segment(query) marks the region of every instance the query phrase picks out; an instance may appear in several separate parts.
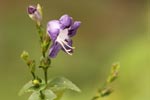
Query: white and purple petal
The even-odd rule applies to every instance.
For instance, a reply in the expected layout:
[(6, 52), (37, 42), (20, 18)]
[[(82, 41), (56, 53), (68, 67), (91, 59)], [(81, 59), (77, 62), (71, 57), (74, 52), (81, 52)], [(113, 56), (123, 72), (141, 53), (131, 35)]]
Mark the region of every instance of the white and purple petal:
[(80, 26), (81, 22), (79, 21), (75, 21), (71, 27), (70, 27), (68, 35), (71, 37), (72, 37), (76, 34), (77, 30)]
[(60, 50), (61, 50), (62, 47), (61, 46), (59, 43), (56, 42), (54, 43), (53, 44), (50, 48), (49, 56), (52, 58), (55, 58)]
[(47, 32), (52, 40), (55, 41), (60, 31), (61, 27), (61, 25), (59, 21), (57, 20), (51, 20), (53, 21), (49, 21), (47, 25)]
[(70, 55), (72, 55), (73, 51), (74, 48), (75, 50), (75, 47), (72, 47), (72, 43), (73, 43), (71, 39), (71, 37), (72, 37), (76, 34), (77, 30), (79, 27), (81, 23), (80, 21), (75, 21), (74, 23), (72, 17), (69, 16), (65, 14), (66, 15), (64, 15), (58, 20), (53, 20), (48, 22), (47, 27), (47, 32), (49, 35), (53, 43), (53, 44), (50, 49), (50, 54), (48, 55), (52, 58), (55, 58), (60, 50), (62, 50), (66, 53)]
[(71, 16), (70, 18), (70, 16), (66, 14), (62, 16), (61, 17), (59, 20), (63, 27), (63, 28), (67, 28), (71, 26), (71, 25), (73, 21)]

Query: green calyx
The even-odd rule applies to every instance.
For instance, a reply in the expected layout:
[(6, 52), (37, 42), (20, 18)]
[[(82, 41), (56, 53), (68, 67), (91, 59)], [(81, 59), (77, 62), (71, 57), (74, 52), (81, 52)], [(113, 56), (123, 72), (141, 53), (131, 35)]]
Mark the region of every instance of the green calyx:
[(39, 68), (43, 68), (46, 69), (50, 67), (51, 62), (50, 58), (46, 57), (47, 58), (41, 57), (40, 61), (40, 65)]

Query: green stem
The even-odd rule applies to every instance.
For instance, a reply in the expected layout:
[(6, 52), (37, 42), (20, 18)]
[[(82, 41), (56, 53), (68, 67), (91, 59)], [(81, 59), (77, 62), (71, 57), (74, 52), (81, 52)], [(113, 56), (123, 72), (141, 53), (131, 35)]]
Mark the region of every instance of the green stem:
[(38, 23), (36, 26), (38, 33), (39, 34), (41, 43), (43, 42), (43, 32), (44, 34), (42, 27), (42, 25), (38, 25)]
[(42, 54), (45, 59), (45, 52), (42, 51)]
[[(39, 34), (40, 38), (41, 46), (42, 50), (42, 54), (43, 58), (46, 58), (46, 51), (44, 49), (46, 48), (42, 47), (44, 40), (44, 34), (43, 30), (42, 25), (38, 25), (38, 23), (36, 26), (38, 34)], [(45, 83), (47, 85), (48, 76), (47, 73), (48, 67), (43, 68), (44, 71)], [(45, 65), (43, 66), (48, 66), (46, 65)]]
[(34, 72), (31, 72), (31, 73), (33, 77), (34, 80), (36, 77)]
[(42, 92), (41, 90), (40, 92), (40, 96), (41, 100), (42, 100), (46, 97), (45, 96)]
[(49, 68), (44, 68), (44, 72), (45, 80), (45, 84), (47, 84), (48, 77), (47, 73), (47, 69)]

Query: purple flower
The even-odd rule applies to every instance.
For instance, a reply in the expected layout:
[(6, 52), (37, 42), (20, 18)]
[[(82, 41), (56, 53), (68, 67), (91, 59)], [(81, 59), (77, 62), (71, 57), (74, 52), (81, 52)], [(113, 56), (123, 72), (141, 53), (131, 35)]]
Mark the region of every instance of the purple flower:
[(48, 22), (47, 27), (47, 32), (51, 39), (53, 43), (50, 49), (50, 51), (49, 56), (53, 58), (56, 57), (56, 56), (60, 50), (62, 50), (67, 53), (67, 54), (72, 55), (73, 51), (74, 48), (76, 48), (72, 46), (72, 42), (71, 37), (72, 37), (76, 34), (77, 30), (79, 27), (81, 23), (80, 21), (73, 21), (72, 17), (71, 17), (67, 15), (63, 15), (59, 20), (53, 20)]
[(32, 6), (32, 5), (28, 7), (27, 11), (30, 18), (35, 21), (39, 24), (41, 22), (42, 18), (42, 12), (41, 7), (38, 3), (37, 6)]

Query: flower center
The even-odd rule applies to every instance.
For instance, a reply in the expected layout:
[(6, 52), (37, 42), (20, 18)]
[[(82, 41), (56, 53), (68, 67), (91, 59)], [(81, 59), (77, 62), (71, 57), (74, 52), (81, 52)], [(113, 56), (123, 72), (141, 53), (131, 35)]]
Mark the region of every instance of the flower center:
[(60, 30), (60, 32), (58, 36), (57, 37), (56, 42), (58, 42), (60, 44), (67, 54), (71, 55), (73, 54), (69, 52), (73, 49), (75, 49), (75, 47), (70, 46), (66, 40), (70, 40), (70, 37), (68, 35), (68, 29), (63, 29), (65, 30)]

